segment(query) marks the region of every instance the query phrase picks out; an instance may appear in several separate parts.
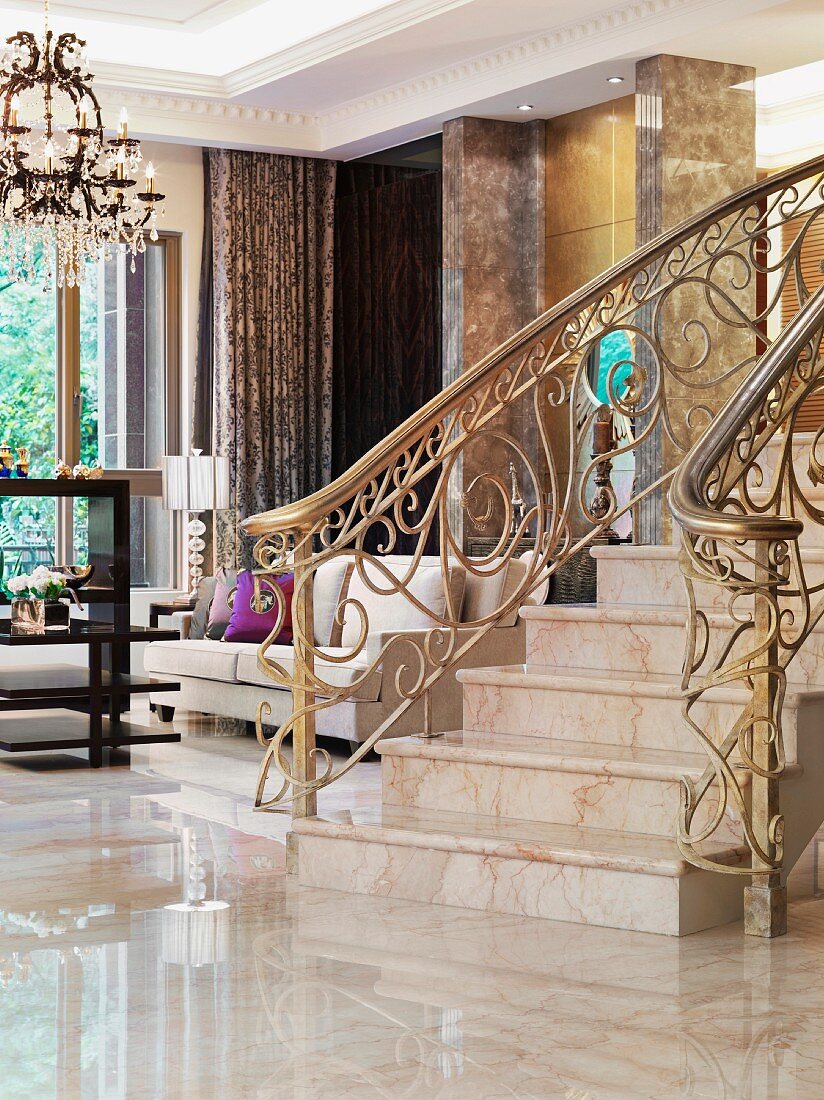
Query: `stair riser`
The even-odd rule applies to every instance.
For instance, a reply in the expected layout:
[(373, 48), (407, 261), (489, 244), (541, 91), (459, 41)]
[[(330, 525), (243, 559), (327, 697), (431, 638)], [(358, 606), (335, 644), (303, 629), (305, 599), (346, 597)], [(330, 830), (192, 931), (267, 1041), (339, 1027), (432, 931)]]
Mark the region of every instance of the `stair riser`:
[[(700, 745), (681, 715), (681, 704), (677, 698), (657, 698), (607, 694), (514, 685), (508, 686), (464, 683), (463, 688), (463, 727), (468, 730), (577, 741), (596, 744), (690, 752), (700, 751)], [(730, 703), (698, 702), (692, 712), (695, 720), (709, 737), (719, 744), (740, 715), (741, 707)], [(796, 710), (786, 706), (783, 719), (783, 730), (787, 762), (796, 762)]]
[[(597, 567), (597, 598), (599, 603), (610, 604), (647, 604), (669, 608), (688, 605), (684, 580), (677, 559), (662, 559), (656, 558), (640, 559), (628, 557), (623, 559), (608, 558), (599, 559)], [(724, 594), (713, 585), (700, 585), (695, 596), (701, 607), (723, 608), (725, 604)]]
[[(445, 760), (382, 755), (383, 805), (456, 812), (647, 834), (669, 838), (675, 835), (681, 788), (679, 782), (646, 779), (597, 773), (586, 773)], [(741, 842), (738, 823), (729, 819), (715, 835), (735, 846)], [(717, 804), (713, 799), (713, 806), (703, 809), (702, 823)]]
[(679, 877), (654, 876), (604, 868), (557, 864), (466, 852), (378, 843), (353, 838), (299, 835), (299, 880), (301, 885), (479, 910), (672, 935), (684, 935), (741, 917), (741, 883), (709, 872), (697, 872)]
[[(598, 558), (597, 602), (607, 604), (632, 604), (651, 605), (670, 608), (688, 605), (683, 575), (676, 558), (612, 558)], [(699, 583), (694, 587), (698, 606), (726, 611), (729, 597), (727, 592), (719, 586)], [(820, 584), (824, 579), (824, 563), (810, 562), (805, 565), (805, 574), (810, 585)], [(815, 543), (801, 541), (801, 545), (808, 548), (824, 548), (824, 527), (816, 526), (814, 534), (821, 542)]]
[[(527, 664), (534, 667), (542, 666), (560, 670), (578, 668), (652, 674), (680, 674), (686, 641), (686, 618), (683, 625), (636, 622), (632, 623), (528, 619), (527, 623), (526, 650)], [(818, 630), (809, 637), (794, 660), (790, 670), (793, 682), (824, 686), (824, 632)], [(710, 657), (725, 644), (727, 635), (725, 630), (715, 628), (711, 633)]]

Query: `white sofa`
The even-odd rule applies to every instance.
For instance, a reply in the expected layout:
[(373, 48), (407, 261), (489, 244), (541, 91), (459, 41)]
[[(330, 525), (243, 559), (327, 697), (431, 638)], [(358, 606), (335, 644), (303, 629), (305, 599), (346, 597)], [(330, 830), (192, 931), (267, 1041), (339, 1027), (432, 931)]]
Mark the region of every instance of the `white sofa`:
[[(149, 643), (144, 654), (145, 674), (160, 680), (180, 682), (180, 690), (151, 696), (162, 720), (171, 720), (176, 707), (253, 722), (260, 702), (265, 700), (272, 709), (266, 723), (277, 727), (292, 714), (292, 693), (279, 687), (257, 665), (258, 644), (187, 638), (191, 613), (176, 616), (182, 635), (180, 640)], [(359, 624), (347, 615), (340, 638), (335, 638), (335, 612), (346, 593), (367, 605), (369, 628), (365, 649), (353, 660), (340, 664), (316, 660), (316, 672), (329, 683), (349, 685), (370, 665), (390, 637), (405, 636), (424, 638), (431, 626), (409, 626), (421, 615), (402, 595), (378, 596), (363, 591), (363, 582), (342, 564), (332, 561), (318, 569), (314, 585), (315, 642), (331, 657), (345, 653), (344, 645), (359, 634)], [(401, 645), (393, 647), (375, 671), (358, 689), (353, 697), (317, 713), (317, 733), (359, 743), (366, 740), (399, 703), (395, 675), (409, 659), (409, 650)], [(509, 598), (526, 574), (526, 561), (514, 558), (503, 571), (479, 576), (458, 566), (450, 570), (449, 583), (456, 606), (462, 606), (461, 621), (473, 622), (493, 612)], [(524, 624), (516, 608), (471, 649), (457, 668), (523, 663), (525, 656)], [(437, 731), (461, 728), (462, 700), (454, 669), (444, 675), (432, 690), (432, 728)], [(422, 729), (423, 703), (419, 700), (394, 725), (389, 736), (405, 736)], [(266, 654), (291, 672), (295, 653), (291, 645), (271, 646)], [(409, 560), (398, 555), (380, 559), (394, 572), (400, 572)], [(431, 569), (440, 571), (438, 558), (423, 558), (420, 564), (422, 582)], [(543, 602), (545, 590), (523, 602)], [(418, 597), (424, 602), (427, 590), (424, 583)], [(441, 579), (437, 588), (442, 595), (444, 586)]]

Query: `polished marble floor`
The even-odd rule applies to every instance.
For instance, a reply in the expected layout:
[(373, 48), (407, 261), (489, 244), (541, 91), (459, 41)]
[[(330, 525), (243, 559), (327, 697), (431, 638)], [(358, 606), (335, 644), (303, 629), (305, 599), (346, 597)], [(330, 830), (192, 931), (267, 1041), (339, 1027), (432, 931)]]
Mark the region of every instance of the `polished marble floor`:
[[(230, 724), (184, 719), (182, 744), (134, 750), (130, 764), (94, 773), (68, 754), (0, 760), (0, 1100), (63, 1098), (319, 1100), (470, 1100), (602, 1100), (691, 1097), (760, 1100), (824, 1097), (824, 895), (815, 842), (794, 877), (790, 935), (772, 943), (746, 940), (739, 925), (681, 940), (299, 888), (284, 872), (285, 817), (252, 812), (251, 796), (260, 749)], [(376, 803), (379, 796), (379, 766), (366, 763), (324, 797), (326, 810)]]

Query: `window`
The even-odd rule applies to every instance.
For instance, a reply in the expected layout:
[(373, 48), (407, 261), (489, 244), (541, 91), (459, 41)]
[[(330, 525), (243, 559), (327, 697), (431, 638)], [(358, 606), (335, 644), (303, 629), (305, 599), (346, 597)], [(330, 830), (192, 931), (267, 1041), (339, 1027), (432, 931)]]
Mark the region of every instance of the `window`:
[(587, 375), (590, 386), (599, 403), (610, 403), (608, 384), (611, 372), (615, 369), (612, 381), (614, 393), (620, 397), (623, 393), (623, 388), (632, 370), (632, 361), (633, 357), (632, 346), (629, 336), (625, 331), (615, 330), (599, 341), (589, 354)]
[[(31, 449), (31, 477), (50, 477), (56, 454), (69, 464), (103, 465), (109, 476), (127, 477), (131, 486), (132, 586), (172, 588), (179, 586), (178, 519), (161, 508), (160, 456), (179, 451), (179, 341), (180, 257), (179, 238), (166, 234), (135, 258), (118, 254), (110, 260), (89, 264), (82, 287), (45, 293), (40, 286), (0, 285), (0, 368), (4, 375), (4, 401), (0, 413), (0, 440)], [(62, 501), (8, 498), (0, 503), (0, 549), (6, 574), (39, 561), (82, 562), (86, 559), (87, 500)]]
[[(3, 281), (0, 285), (0, 372), (3, 399), (0, 408), (0, 441), (15, 447), (27, 447), (30, 451), (32, 477), (50, 477), (54, 465), (56, 389), (56, 340), (57, 320), (55, 291), (45, 292), (42, 287)], [(4, 498), (0, 502), (0, 565), (5, 571), (26, 571), (40, 563), (53, 561), (56, 527), (55, 503), (53, 499)]]

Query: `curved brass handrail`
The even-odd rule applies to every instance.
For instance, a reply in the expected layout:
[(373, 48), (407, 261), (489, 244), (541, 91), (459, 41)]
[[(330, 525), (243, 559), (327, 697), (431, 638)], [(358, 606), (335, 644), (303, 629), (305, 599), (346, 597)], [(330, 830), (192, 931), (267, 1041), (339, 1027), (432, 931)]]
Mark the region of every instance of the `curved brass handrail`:
[[(694, 865), (728, 874), (752, 876), (745, 913), (746, 931), (759, 936), (778, 936), (786, 930), (786, 888), (782, 885), (785, 851), (785, 821), (779, 807), (780, 782), (786, 767), (782, 711), (789, 665), (824, 614), (824, 582), (810, 583), (799, 543), (805, 525), (796, 513), (804, 514), (809, 522), (823, 524), (824, 517), (797, 478), (794, 429), (798, 411), (805, 398), (824, 384), (824, 282), (809, 297), (676, 470), (669, 494), (671, 512), (682, 528), (682, 565), (690, 610), (682, 683), (683, 716), (709, 760), (700, 780), (683, 779), (677, 839), (682, 852)], [(743, 687), (749, 700), (722, 738), (706, 712), (695, 707), (710, 689)], [(734, 811), (752, 859), (745, 863), (717, 860), (706, 848), (730, 809)], [(726, 600), (729, 620), (712, 620), (699, 601), (700, 586), (709, 586)], [(824, 469), (815, 452), (823, 430), (818, 431), (810, 449), (808, 475), (813, 485), (824, 480)], [(779, 443), (772, 470), (763, 460), (766, 445), (772, 441)], [(792, 836), (795, 847), (807, 838)]]
[(532, 321), (462, 374), (368, 452), (342, 475), (311, 495), (283, 506), (249, 517), (241, 522), (241, 529), (249, 536), (260, 537), (272, 531), (295, 531), (313, 524), (332, 510), (350, 499), (407, 449), (422, 433), (438, 424), (446, 412), (472, 394), (508, 358), (526, 349), (548, 328), (555, 326), (565, 318), (573, 318), (627, 280), (645, 270), (651, 262), (730, 214), (765, 199), (772, 193), (807, 179), (824, 169), (824, 157), (819, 156), (743, 188), (643, 245)]
[(795, 366), (802, 351), (821, 330), (824, 323), (824, 284), (823, 282), (762, 357), (740, 390), (731, 397), (710, 426), (677, 468), (669, 492), (669, 503), (673, 516), (681, 527), (692, 535), (734, 541), (796, 539), (803, 531), (803, 523), (795, 518), (766, 515), (735, 514), (718, 510), (707, 501), (706, 486), (713, 472), (733, 448), (743, 427), (757, 414), (783, 377)]
[[(690, 624), (683, 685), (685, 718), (710, 760), (701, 781), (685, 781), (678, 840), (687, 858), (701, 867), (770, 878), (781, 870), (781, 828), (774, 787), (783, 769), (780, 718), (784, 666), (823, 611), (811, 610), (810, 595), (824, 587), (807, 585), (798, 548), (799, 510), (824, 525), (824, 513), (799, 492), (788, 458), (799, 404), (823, 381), (824, 364), (813, 348), (821, 291), (815, 293), (801, 252), (813, 229), (824, 222), (824, 156), (742, 190), (651, 242), (532, 322), (461, 376), (332, 484), (304, 500), (246, 519), (243, 530), (258, 537), (255, 608), (278, 605), (278, 623), (258, 651), (258, 667), (269, 682), (292, 692), (293, 711), (271, 737), (263, 731), (270, 704), (259, 706), (257, 732), (264, 751), (255, 803), (260, 810), (290, 807), (297, 818), (315, 813), (317, 792), (346, 773), (387, 734), (431, 732), (446, 673), (482, 661), (479, 648), (504, 623), (512, 620), (542, 582), (676, 476), (675, 517), (682, 520)], [(708, 688), (735, 684), (752, 698), (719, 746), (694, 706)], [(335, 609), (335, 627), (320, 639), (313, 613), (314, 577), (334, 562), (345, 575)], [(730, 606), (731, 639), (710, 646), (710, 622), (696, 593), (699, 584), (723, 585)], [(344, 721), (367, 737), (341, 767), (315, 745), (315, 731), (339, 733)], [(463, 610), (449, 580), (453, 564), (475, 582), (501, 576), (498, 594)], [(275, 645), (287, 607), (275, 575), (294, 572), (293, 650)], [(768, 491), (758, 455), (781, 428), (786, 428), (779, 474)], [(593, 406), (588, 363), (611, 340), (603, 407)], [(729, 861), (728, 803), (738, 813), (752, 865)], [(394, 629), (378, 604), (388, 597), (426, 623), (421, 630)], [(801, 306), (799, 317), (773, 341), (788, 286)], [(436, 554), (439, 593), (418, 590), (424, 554)], [(381, 689), (364, 732), (358, 705), (380, 675)], [(535, 547), (531, 562), (513, 569), (521, 540), (529, 534)], [(824, 481), (824, 462), (812, 446), (811, 475)], [(737, 764), (753, 777), (753, 812)], [(623, 484), (616, 489), (609, 470), (622, 467)], [(473, 530), (485, 548), (468, 553)], [(391, 557), (403, 539), (408, 558)], [(798, 603), (790, 617), (779, 600)], [(292, 758), (283, 748), (292, 735)]]

